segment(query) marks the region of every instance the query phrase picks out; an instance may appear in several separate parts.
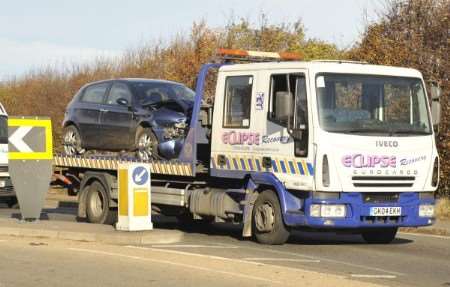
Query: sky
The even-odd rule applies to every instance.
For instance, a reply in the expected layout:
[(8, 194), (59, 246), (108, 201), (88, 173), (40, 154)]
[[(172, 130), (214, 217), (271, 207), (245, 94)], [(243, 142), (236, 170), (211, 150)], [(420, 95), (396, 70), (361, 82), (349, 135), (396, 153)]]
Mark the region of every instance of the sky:
[(301, 19), (306, 29), (306, 37), (317, 38), (335, 43), (341, 48), (349, 47), (353, 43), (358, 40), (365, 27), (365, 23), (376, 20), (376, 11), (380, 9), (380, 0), (202, 0), (165, 0), (161, 1), (145, 0), (37, 0), (0, 0), (0, 80), (22, 75), (28, 71), (49, 65), (55, 66), (74, 63), (86, 63), (100, 57), (116, 57), (128, 49), (137, 47), (141, 44), (167, 40), (179, 33), (188, 33), (193, 22), (204, 20), (212, 27), (220, 27), (226, 25), (232, 17), (238, 18), (243, 17), (256, 24), (261, 12), (265, 13), (271, 23), (291, 22)]

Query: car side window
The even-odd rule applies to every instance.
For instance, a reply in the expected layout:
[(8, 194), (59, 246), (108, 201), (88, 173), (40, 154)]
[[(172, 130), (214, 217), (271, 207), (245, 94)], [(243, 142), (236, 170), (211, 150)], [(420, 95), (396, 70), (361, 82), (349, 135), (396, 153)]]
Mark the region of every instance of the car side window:
[(109, 85), (108, 83), (103, 83), (99, 84), (95, 84), (87, 87), (85, 90), (81, 99), (81, 101), (91, 103), (97, 103), (99, 104), (103, 102), (103, 99), (107, 89)]
[(119, 99), (124, 99), (129, 103), (131, 103), (132, 95), (126, 84), (122, 83), (114, 83), (110, 91), (106, 101), (106, 104), (111, 105), (118, 105), (120, 104), (116, 101)]
[(250, 125), (250, 115), (252, 91), (253, 80), (253, 76), (231, 76), (226, 78), (225, 91), (224, 117), (223, 126), (227, 128), (248, 128)]

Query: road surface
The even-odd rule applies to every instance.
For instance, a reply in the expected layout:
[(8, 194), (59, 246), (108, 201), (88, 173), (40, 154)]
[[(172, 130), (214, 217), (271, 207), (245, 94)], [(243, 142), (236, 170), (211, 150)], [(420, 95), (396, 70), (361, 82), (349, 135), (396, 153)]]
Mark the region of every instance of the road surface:
[[(395, 241), (387, 245), (370, 245), (363, 242), (359, 235), (337, 235), (333, 233), (316, 233), (294, 232), (287, 244), (280, 246), (267, 246), (258, 244), (250, 240), (242, 240), (240, 236), (240, 227), (229, 224), (215, 224), (211, 226), (203, 226), (192, 229), (181, 226), (173, 220), (164, 218), (159, 222), (155, 222), (155, 228), (177, 229), (181, 228), (186, 233), (182, 242), (170, 245), (159, 245), (137, 246), (126, 248), (138, 248), (140, 254), (151, 254), (156, 252), (167, 255), (188, 256), (195, 258), (208, 259), (214, 258), (233, 265), (233, 260), (258, 263), (270, 266), (290, 267), (287, 270), (308, 270), (341, 276), (348, 279), (394, 286), (450, 286), (450, 237), (437, 236), (422, 234), (399, 233)], [(65, 208), (51, 209), (46, 209), (49, 220), (75, 220), (75, 210), (68, 204)], [(10, 216), (18, 211), (8, 209), (0, 209), (0, 216)], [(234, 286), (244, 286), (251, 283), (246, 281)], [(154, 269), (155, 277), (159, 276), (161, 270)], [(237, 283), (233, 281), (226, 281), (225, 285)], [(172, 282), (174, 286), (179, 284)]]

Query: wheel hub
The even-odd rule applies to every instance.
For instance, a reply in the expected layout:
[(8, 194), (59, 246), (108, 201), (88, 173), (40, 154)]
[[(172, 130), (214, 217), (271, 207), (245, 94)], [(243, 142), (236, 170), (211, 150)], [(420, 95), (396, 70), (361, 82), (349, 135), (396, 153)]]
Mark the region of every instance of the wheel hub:
[(138, 141), (138, 152), (139, 158), (143, 160), (147, 160), (151, 159), (152, 155), (152, 141), (149, 135), (145, 134), (141, 136)]
[(268, 232), (272, 231), (274, 226), (275, 220), (275, 215), (274, 210), (271, 204), (269, 203), (265, 203), (259, 206), (258, 206), (255, 212), (255, 223), (256, 227), (259, 232)]
[(101, 215), (103, 212), (103, 198), (100, 193), (98, 191), (93, 194), (92, 194), (90, 198), (90, 202), (91, 210), (94, 216), (97, 217), (101, 216)]

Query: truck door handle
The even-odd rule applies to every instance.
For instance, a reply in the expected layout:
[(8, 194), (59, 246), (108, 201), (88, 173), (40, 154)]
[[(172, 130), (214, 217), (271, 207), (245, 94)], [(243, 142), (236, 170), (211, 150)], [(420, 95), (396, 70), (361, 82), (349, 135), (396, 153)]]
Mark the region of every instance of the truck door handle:
[(218, 155), (217, 157), (217, 161), (218, 165), (222, 166), (225, 165), (226, 165), (226, 159), (225, 155)]
[(262, 160), (262, 164), (263, 168), (271, 168), (272, 166), (272, 162), (271, 157), (263, 157)]

